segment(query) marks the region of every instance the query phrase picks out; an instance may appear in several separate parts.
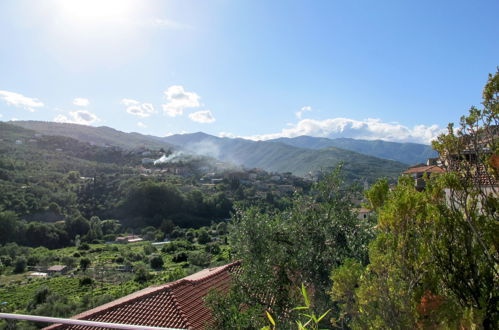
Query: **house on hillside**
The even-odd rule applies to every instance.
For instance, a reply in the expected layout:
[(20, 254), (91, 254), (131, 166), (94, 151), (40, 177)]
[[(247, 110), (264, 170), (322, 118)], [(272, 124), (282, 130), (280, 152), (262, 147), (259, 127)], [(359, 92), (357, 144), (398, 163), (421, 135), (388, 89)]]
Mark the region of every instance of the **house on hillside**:
[(53, 265), (48, 268), (46, 272), (48, 275), (65, 274), (67, 273), (69, 269), (67, 266), (63, 265)]
[(467, 177), (472, 179), (475, 185), (481, 187), (482, 191), (495, 192), (499, 187), (499, 155), (492, 150), (497, 143), (499, 136), (499, 126), (492, 126), (486, 131), (480, 131), (473, 135), (466, 135), (461, 138), (462, 147), (457, 153), (453, 154), (443, 155), (443, 162), (445, 167), (450, 171), (458, 171), (466, 175)]
[(133, 235), (127, 235), (129, 236), (125, 236), (117, 237), (116, 240), (117, 243), (124, 243), (122, 244), (130, 243), (134, 243), (143, 241), (143, 238), (139, 236)]
[[(162, 285), (149, 287), (93, 309), (74, 316), (73, 319), (112, 323), (158, 327), (166, 327), (184, 329), (205, 329), (212, 324), (211, 311), (205, 306), (204, 297), (212, 290), (218, 290), (225, 291), (229, 288), (232, 276), (240, 267), (239, 261), (227, 265), (206, 269), (176, 281)], [(56, 324), (43, 329), (48, 330), (94, 330), (89, 326)]]
[(426, 165), (423, 165), (412, 167), (402, 173), (405, 175), (408, 175), (413, 177), (415, 181), (415, 186), (418, 191), (422, 191), (425, 186), (425, 177), (429, 177), (436, 174), (444, 173), (446, 171), (441, 167), (440, 167), (435, 159), (429, 159)]
[(363, 207), (355, 209), (354, 208), (355, 213), (356, 211), (358, 215), (357, 216), (358, 219), (367, 219), (372, 212), (371, 210)]
[(28, 277), (39, 278), (43, 278), (48, 276), (49, 275), (45, 272), (30, 272), (28, 275)]

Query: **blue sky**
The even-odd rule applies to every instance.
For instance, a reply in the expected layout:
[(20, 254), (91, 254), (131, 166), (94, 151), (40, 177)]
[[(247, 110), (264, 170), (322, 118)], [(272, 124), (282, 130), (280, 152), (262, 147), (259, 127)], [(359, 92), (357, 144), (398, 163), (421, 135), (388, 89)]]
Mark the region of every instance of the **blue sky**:
[(426, 143), (452, 121), (457, 121), (471, 105), (479, 105), (488, 73), (494, 72), (499, 64), (499, 1), (294, 1), (220, 0), (216, 1), (52, 0), (3, 0), (0, 4), (0, 120), (36, 120), (73, 122), (161, 136), (176, 133), (203, 131), (214, 135), (249, 137), (255, 139), (304, 135), (410, 141)]

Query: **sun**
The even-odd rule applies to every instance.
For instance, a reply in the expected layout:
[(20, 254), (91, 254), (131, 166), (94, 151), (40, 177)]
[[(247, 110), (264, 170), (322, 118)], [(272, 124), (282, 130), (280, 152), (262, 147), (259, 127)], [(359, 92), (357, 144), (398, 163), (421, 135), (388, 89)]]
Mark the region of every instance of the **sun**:
[(133, 0), (56, 0), (56, 7), (65, 20), (71, 21), (73, 24), (96, 25), (122, 23), (131, 19), (137, 6), (137, 2)]

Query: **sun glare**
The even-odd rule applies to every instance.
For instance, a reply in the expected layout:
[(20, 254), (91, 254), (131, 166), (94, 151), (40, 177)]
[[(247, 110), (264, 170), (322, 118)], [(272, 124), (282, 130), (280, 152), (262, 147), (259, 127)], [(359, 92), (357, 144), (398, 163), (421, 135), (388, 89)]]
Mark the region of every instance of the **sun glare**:
[(57, 0), (57, 6), (64, 18), (78, 24), (97, 24), (97, 25), (109, 23), (123, 23), (130, 19), (134, 12), (135, 6), (135, 1), (127, 0)]

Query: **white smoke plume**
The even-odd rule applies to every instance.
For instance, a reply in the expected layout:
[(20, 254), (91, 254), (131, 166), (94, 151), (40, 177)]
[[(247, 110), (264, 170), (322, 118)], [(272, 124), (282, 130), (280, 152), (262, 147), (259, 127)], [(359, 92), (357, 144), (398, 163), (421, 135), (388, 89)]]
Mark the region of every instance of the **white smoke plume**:
[(174, 152), (168, 156), (164, 155), (162, 156), (158, 159), (154, 161), (154, 165), (170, 163), (177, 163), (183, 160), (186, 160), (184, 159), (190, 155), (182, 151), (177, 151), (175, 152)]
[(206, 156), (218, 159), (219, 157), (220, 159), (220, 149), (218, 145), (217, 145), (213, 142), (207, 139), (206, 139), (199, 142), (189, 144), (184, 148), (197, 155)]

